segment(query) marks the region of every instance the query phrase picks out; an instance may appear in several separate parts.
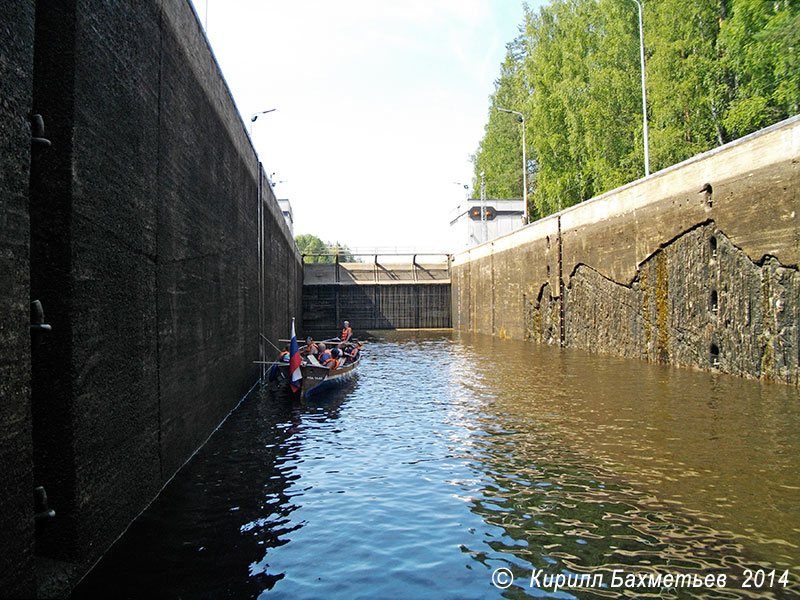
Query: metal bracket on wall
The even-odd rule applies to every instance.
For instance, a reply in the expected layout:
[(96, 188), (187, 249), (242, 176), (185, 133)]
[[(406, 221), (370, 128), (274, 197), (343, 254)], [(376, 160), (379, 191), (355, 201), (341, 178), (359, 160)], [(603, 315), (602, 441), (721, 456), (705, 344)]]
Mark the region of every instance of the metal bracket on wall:
[(32, 144), (46, 147), (50, 147), (52, 145), (50, 140), (45, 137), (45, 131), (44, 120), (41, 114), (32, 114), (30, 119), (32, 136)]
[(55, 511), (48, 506), (47, 495), (44, 486), (39, 486), (34, 489), (34, 520), (39, 521), (45, 519), (54, 518), (56, 515)]
[(30, 328), (32, 339), (32, 343), (35, 347), (40, 342), (41, 334), (52, 331), (52, 326), (44, 322), (45, 321), (42, 303), (38, 300), (31, 301), (31, 317)]

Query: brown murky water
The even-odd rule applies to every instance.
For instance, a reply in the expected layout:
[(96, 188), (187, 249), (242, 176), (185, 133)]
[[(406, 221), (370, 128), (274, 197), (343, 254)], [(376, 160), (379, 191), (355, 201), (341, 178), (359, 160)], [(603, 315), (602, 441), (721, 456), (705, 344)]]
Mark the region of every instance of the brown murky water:
[[(800, 395), (795, 388), (509, 341), (444, 332), (378, 332), (367, 348), (357, 381), (321, 400), (297, 402), (270, 388), (246, 400), (105, 558), (75, 594), (80, 598), (112, 589), (117, 597), (450, 598), (542, 597), (565, 598), (800, 598)], [(726, 576), (726, 585), (644, 585), (637, 579), (614, 587), (613, 571), (621, 576)], [(556, 591), (552, 577), (574, 578)], [(582, 573), (595, 578), (590, 585), (575, 584)]]
[(680, 511), (703, 513), (703, 519), (747, 537), (748, 543), (782, 566), (796, 566), (800, 555), (800, 392), (797, 388), (590, 354), (477, 337), (460, 340), (478, 360), (476, 388), (493, 397), (493, 407), (513, 422), (538, 425), (548, 431), (554, 442), (561, 439), (564, 449), (614, 473), (631, 485), (651, 492), (661, 501)]

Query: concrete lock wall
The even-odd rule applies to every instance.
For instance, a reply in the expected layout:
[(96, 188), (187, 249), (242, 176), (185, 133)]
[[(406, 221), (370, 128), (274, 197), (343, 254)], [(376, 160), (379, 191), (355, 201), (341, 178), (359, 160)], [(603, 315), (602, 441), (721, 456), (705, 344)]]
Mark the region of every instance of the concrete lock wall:
[(429, 328), (450, 328), (450, 283), (445, 283), (424, 284), (360, 285), (307, 285), (303, 290), (304, 331), (319, 336), (337, 335), (345, 319), (349, 320), (357, 338), (367, 329)]
[(446, 259), (438, 262), (417, 262), (415, 257), (404, 263), (378, 261), (378, 256), (368, 262), (304, 264), (303, 307), (303, 330), (314, 335), (326, 337), (338, 333), (344, 319), (349, 320), (357, 338), (366, 329), (426, 328), (447, 328), (451, 327), (450, 310), (451, 301), (448, 263)]
[(32, 597), (35, 587), (33, 564), (33, 464), (31, 434), (30, 377), (30, 286), (28, 264), (30, 248), (30, 230), (27, 204), (31, 149), (31, 130), (29, 124), (33, 78), (34, 2), (3, 3), (3, 20), (9, 24), (0, 36), (0, 182), (0, 320), (0, 420), (2, 431), (0, 439), (0, 461), (4, 475), (0, 530), (2, 537), (0, 565), (2, 595), (13, 597)]
[[(252, 362), (267, 352), (259, 331), (273, 339), (287, 334), (291, 316), (301, 316), (302, 268), (299, 255), (191, 5), (185, 1), (72, 2), (17, 2), (3, 14), (9, 25), (0, 43), (2, 78), (2, 214), (4, 235), (0, 243), (2, 368), (3, 464), (12, 477), (3, 489), (2, 594), (30, 598), (38, 594), (63, 596), (146, 506), (258, 379), (260, 368)], [(31, 348), (30, 299), (40, 299), (52, 331)], [(34, 523), (33, 486), (43, 485), (57, 517)], [(49, 145), (31, 145), (30, 113), (42, 114)]]
[(800, 115), (534, 223), (514, 233), (454, 256), (451, 271), (454, 327), (485, 334), (522, 339), (796, 384), (800, 378), (800, 305), (800, 225)]

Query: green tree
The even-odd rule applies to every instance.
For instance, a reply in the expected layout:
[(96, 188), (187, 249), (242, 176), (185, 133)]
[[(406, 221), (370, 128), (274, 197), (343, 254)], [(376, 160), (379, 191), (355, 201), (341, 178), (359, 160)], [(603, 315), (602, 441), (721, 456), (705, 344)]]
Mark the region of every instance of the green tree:
[(643, 138), (640, 89), (638, 14), (633, 1), (602, 0), (586, 14), (590, 20), (586, 25), (593, 43), (589, 61), (587, 94), (582, 119), (585, 125), (586, 163), (587, 179), (592, 182), (592, 195), (620, 186), (643, 174)]
[(327, 252), (327, 246), (321, 239), (311, 234), (302, 234), (295, 237), (295, 242), (301, 254), (303, 255), (305, 263), (326, 263), (333, 262), (332, 258), (328, 256), (319, 256)]
[(327, 248), (328, 252), (339, 257), (339, 262), (361, 262), (355, 258), (347, 245), (343, 245), (337, 241), (334, 243), (328, 243)]
[(717, 42), (721, 23), (725, 13), (725, 0), (661, 0), (646, 5), (645, 43), (649, 54), (647, 68), (651, 132), (651, 166), (657, 171), (727, 141), (728, 136), (721, 118), (727, 104), (723, 70), (720, 63)]
[(347, 246), (339, 243), (328, 243), (324, 242), (319, 238), (311, 234), (302, 234), (295, 237), (295, 242), (300, 252), (304, 257), (304, 262), (308, 264), (315, 263), (333, 263), (338, 253), (340, 262), (356, 262), (356, 260)]
[(730, 103), (724, 118), (725, 127), (736, 137), (748, 134), (760, 128), (800, 112), (800, 10), (800, 3), (787, 0), (732, 0), (730, 10), (730, 18), (724, 22), (720, 32), (721, 62), (726, 73)]
[(630, 92), (637, 89), (638, 32), (634, 32), (637, 17), (617, 1), (572, 0), (552, 3), (537, 14), (526, 13), (526, 31), (529, 47), (524, 66), (533, 89), (528, 101), (534, 147), (540, 168), (533, 202), (541, 214), (549, 214), (633, 179), (639, 161), (636, 148), (637, 117), (636, 96)]
[(521, 72), (523, 54), (521, 37), (507, 44), (506, 58), (502, 64), (500, 77), (495, 82), (495, 90), (490, 97), (490, 109), (484, 137), (479, 144), (479, 148), (471, 158), (475, 169), (472, 196), (479, 197), (480, 173), (485, 172), (487, 198), (521, 198), (523, 194), (521, 131), (520, 125), (513, 115), (497, 111), (498, 107), (521, 112), (526, 94)]
[[(638, 10), (633, 0), (553, 0), (535, 13), (526, 7), (524, 25), (519, 36), (510, 43), (490, 100), (489, 116), (483, 137), (473, 158), (476, 189), (481, 171), (486, 173), (487, 195), (495, 197), (522, 197), (520, 158), (520, 128), (513, 118), (496, 110), (499, 106), (524, 113), (527, 127), (530, 218), (544, 216), (634, 180), (643, 174), (643, 137), (639, 53)], [(647, 0), (644, 6), (644, 20), (651, 168), (655, 171), (800, 112), (800, 3), (795, 0)]]

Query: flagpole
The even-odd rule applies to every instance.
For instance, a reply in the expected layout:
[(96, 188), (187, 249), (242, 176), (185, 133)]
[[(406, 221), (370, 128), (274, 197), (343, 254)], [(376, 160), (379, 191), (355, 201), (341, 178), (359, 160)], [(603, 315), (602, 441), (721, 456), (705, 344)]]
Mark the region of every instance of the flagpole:
[(300, 383), (302, 379), (301, 364), (301, 358), (296, 338), (295, 323), (295, 317), (292, 317), (291, 333), (289, 369), (289, 374), (290, 386), (293, 392), (299, 391), (301, 386)]

